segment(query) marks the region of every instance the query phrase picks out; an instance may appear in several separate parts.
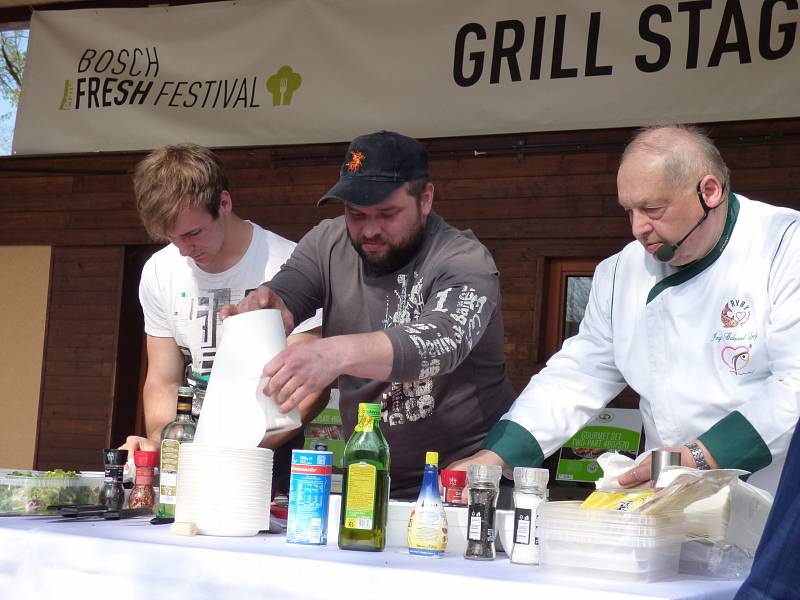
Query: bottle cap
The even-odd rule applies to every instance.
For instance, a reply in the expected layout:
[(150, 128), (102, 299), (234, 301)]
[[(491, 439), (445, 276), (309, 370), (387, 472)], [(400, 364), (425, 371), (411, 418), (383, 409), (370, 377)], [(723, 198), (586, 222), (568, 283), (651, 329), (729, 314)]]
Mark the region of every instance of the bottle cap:
[(440, 474), (441, 483), (443, 487), (463, 488), (466, 483), (466, 478), (467, 474), (466, 471), (454, 470), (442, 470)]
[(502, 475), (502, 468), (498, 465), (470, 464), (467, 468), (467, 477), (470, 485), (485, 483), (491, 484), (495, 487), (499, 485), (499, 482)]
[(425, 464), (433, 465), (438, 467), (438, 452), (432, 451), (427, 451), (425, 457)]
[(111, 448), (107, 448), (103, 450), (103, 457), (104, 465), (107, 466), (124, 465), (128, 459), (128, 450), (123, 450)]
[(186, 386), (180, 386), (178, 389), (178, 396), (187, 398), (190, 402), (194, 395), (194, 391), (192, 387)]
[(150, 451), (136, 450), (133, 452), (134, 456), (134, 462), (137, 467), (156, 467), (159, 463), (159, 451)]
[(515, 467), (513, 472), (515, 487), (520, 488), (536, 488), (544, 490), (547, 486), (549, 479), (549, 472), (547, 469), (537, 468)]

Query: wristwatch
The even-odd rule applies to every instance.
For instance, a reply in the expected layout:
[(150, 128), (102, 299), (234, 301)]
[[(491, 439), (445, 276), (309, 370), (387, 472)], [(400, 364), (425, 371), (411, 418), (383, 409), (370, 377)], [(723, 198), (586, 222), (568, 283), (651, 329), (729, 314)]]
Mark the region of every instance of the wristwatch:
[(710, 467), (706, 460), (704, 453), (697, 443), (693, 442), (685, 444), (685, 445), (690, 451), (694, 459), (696, 464), (696, 468), (700, 470), (710, 470)]

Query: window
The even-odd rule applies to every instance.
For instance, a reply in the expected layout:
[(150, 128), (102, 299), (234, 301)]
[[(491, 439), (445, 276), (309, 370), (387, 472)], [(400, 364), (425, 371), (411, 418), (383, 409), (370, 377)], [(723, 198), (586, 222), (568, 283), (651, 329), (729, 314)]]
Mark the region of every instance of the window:
[[(544, 358), (548, 359), (559, 350), (566, 339), (577, 333), (588, 302), (594, 270), (602, 258), (553, 258), (549, 260), (547, 279), (548, 285), (545, 318)], [(638, 395), (627, 386), (608, 406), (618, 408), (638, 408)]]

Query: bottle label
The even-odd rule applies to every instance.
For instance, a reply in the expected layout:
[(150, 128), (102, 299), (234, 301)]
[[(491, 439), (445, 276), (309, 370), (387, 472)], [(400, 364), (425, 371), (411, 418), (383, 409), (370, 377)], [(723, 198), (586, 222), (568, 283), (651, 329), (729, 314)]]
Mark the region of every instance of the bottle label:
[(176, 504), (176, 497), (177, 475), (179, 453), (180, 443), (176, 440), (166, 439), (161, 442), (160, 469), (160, 481), (159, 500), (161, 504)]
[(347, 475), (347, 485), (345, 503), (345, 527), (351, 529), (372, 530), (375, 519), (374, 507), (377, 478), (377, 470), (375, 466), (363, 462), (349, 465)]
[(407, 534), (407, 541), (410, 553), (425, 556), (442, 556), (447, 546), (447, 521), (445, 512), (439, 503), (432, 503), (421, 506), (416, 506), (410, 517)]
[(475, 541), (482, 541), (482, 537), (481, 535), (483, 522), (486, 518), (487, 506), (480, 504), (474, 504), (469, 507), (468, 522), (468, 539)]
[(531, 527), (532, 509), (516, 508), (515, 513), (514, 530), (513, 539), (515, 544), (530, 545), (531, 539)]
[(444, 487), (444, 502), (451, 504), (463, 504), (462, 493), (463, 488), (455, 487)]
[(114, 466), (106, 466), (104, 470), (104, 483), (123, 483), (123, 476), (124, 466)]

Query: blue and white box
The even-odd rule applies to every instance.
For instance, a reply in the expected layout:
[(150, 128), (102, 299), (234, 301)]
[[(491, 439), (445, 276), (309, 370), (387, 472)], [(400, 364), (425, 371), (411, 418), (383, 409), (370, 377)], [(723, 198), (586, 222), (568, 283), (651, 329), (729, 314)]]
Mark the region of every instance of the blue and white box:
[(296, 450), (292, 452), (287, 530), (287, 543), (314, 545), (327, 545), (327, 523), (333, 461), (333, 453), (330, 451)]

